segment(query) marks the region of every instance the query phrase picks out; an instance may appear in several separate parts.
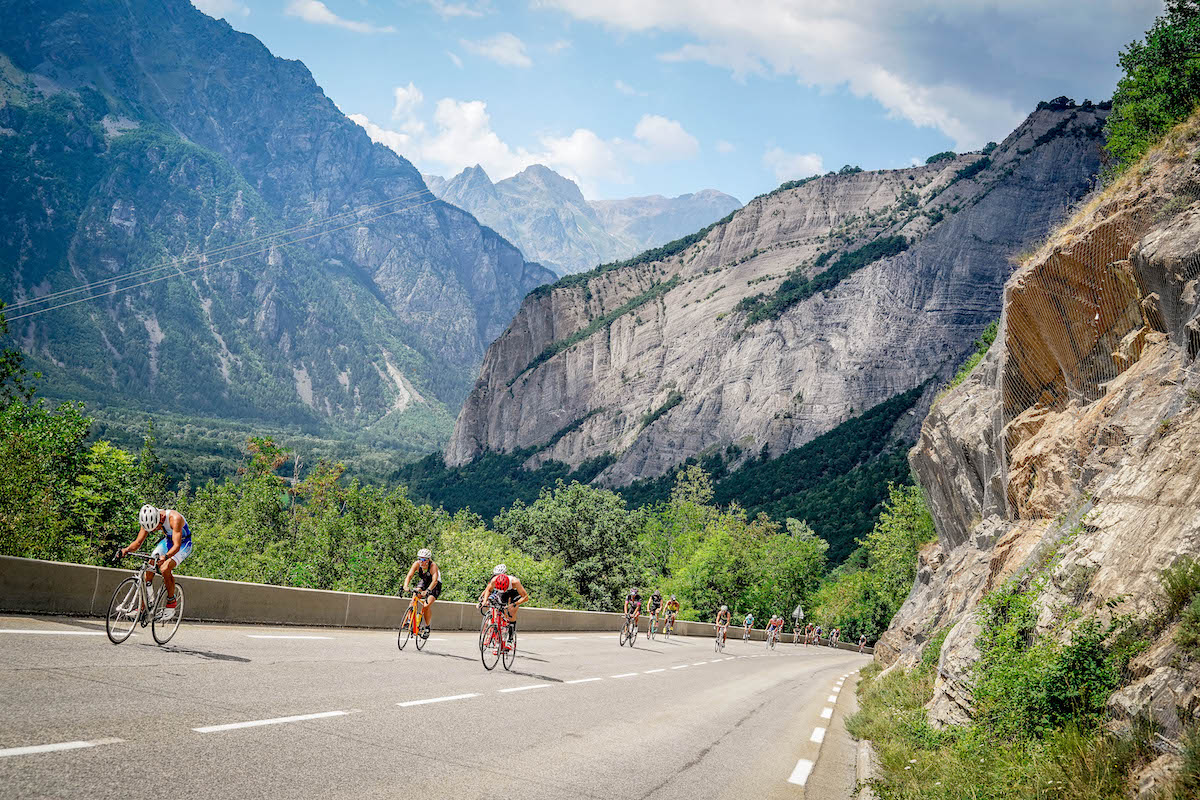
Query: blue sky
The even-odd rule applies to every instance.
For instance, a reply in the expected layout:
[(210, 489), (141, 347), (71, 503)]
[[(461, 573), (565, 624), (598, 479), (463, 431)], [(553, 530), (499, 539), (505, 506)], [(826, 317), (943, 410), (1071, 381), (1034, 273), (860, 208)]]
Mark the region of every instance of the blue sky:
[(867, 169), (902, 167), (945, 149), (967, 150), (1004, 137), (1041, 100), (1060, 95), (1097, 100), (1110, 96), (1117, 77), (1114, 58), (1122, 45), (1139, 36), (1162, 8), (1160, 0), (1015, 0), (1003, 3), (971, 0), (543, 0), (507, 3), (496, 0), (192, 0), (197, 7), (260, 39), (279, 57), (302, 60), (341, 109), (424, 171), (448, 177), (477, 162), (497, 181), (532, 163), (545, 163), (578, 182), (590, 199), (721, 189), (744, 201), (787, 180), (856, 163)]

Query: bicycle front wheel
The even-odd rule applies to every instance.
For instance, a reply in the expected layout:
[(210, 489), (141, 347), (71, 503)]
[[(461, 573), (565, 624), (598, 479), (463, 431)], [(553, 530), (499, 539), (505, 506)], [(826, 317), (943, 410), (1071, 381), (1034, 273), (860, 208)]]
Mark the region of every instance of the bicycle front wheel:
[[(415, 642), (417, 650), (421, 650), (425, 645), (427, 639), (420, 631), (415, 636)], [(420, 626), (423, 625), (423, 616), (414, 610), (414, 612), (417, 616), (418, 632), (420, 630)]]
[(413, 611), (411, 605), (405, 615), (402, 626), (399, 631), (398, 636), (398, 649), (402, 651), (404, 649), (412, 635), (412, 617)]
[(111, 599), (106, 620), (106, 631), (111, 643), (119, 644), (126, 640), (132, 633), (137, 623), (140, 610), (140, 600), (138, 578), (129, 577), (118, 585)]
[(625, 622), (620, 630), (619, 637), (619, 646), (624, 646), (627, 640), (628, 636), (628, 624), (629, 623)]
[(166, 608), (167, 594), (165, 586), (160, 589), (154, 607), (151, 624), (152, 637), (160, 645), (165, 645), (171, 640), (177, 631), (184, 612), (184, 594), (182, 586), (177, 582), (175, 588), (175, 594), (176, 606), (170, 619), (165, 619), (164, 614), (169, 610)]
[(499, 660), (501, 651), (501, 634), (494, 624), (488, 622), (480, 644), (481, 661), (487, 670), (493, 670)]
[(515, 660), (516, 650), (516, 630), (513, 628), (507, 628), (508, 649), (503, 651), (502, 656), (503, 665), (506, 670), (510, 670)]

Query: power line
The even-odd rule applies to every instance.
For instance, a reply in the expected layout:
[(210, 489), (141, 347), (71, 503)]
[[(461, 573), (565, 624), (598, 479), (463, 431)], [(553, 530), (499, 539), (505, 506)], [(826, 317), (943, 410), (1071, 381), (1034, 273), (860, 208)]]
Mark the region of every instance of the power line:
[[(201, 264), (192, 268), (162, 275), (137, 283), (102, 292), (49, 307), (28, 312), (8, 318), (9, 323), (102, 297), (113, 296), (121, 292), (147, 285), (178, 276), (184, 276), (193, 272), (210, 267), (216, 268), (245, 257), (266, 253), (274, 248), (287, 246), (356, 226), (365, 224), (409, 210), (439, 201), (436, 197), (430, 200), (386, 212), (364, 220), (358, 220), (341, 226), (311, 234), (290, 241), (274, 244), (256, 251), (235, 255), (214, 264)], [(126, 279), (134, 276), (125, 276), (121, 279)]]
[(85, 292), (105, 284), (113, 284), (165, 269), (174, 269), (182, 273), (180, 266), (194, 260), (211, 257), (277, 237), (282, 236), (315, 226), (337, 221), (344, 217), (378, 209), (382, 207), (417, 197), (426, 193), (432, 194), (427, 188), (377, 203), (349, 210), (326, 218), (315, 220), (232, 244), (180, 258), (131, 272), (98, 280), (38, 297), (17, 301), (7, 305), (11, 309), (19, 309), (38, 304), (55, 301), (74, 294)]

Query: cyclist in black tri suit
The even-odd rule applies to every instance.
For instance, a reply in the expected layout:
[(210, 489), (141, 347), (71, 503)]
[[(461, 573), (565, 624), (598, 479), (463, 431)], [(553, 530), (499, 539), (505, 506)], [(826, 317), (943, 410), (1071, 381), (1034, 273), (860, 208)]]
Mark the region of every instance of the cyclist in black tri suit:
[(642, 603), (642, 598), (637, 587), (633, 587), (625, 599), (624, 612), (628, 616), (632, 610), (633, 616), (633, 622), (636, 628), (640, 615), (640, 610)]
[(649, 599), (649, 603), (648, 604), (651, 617), (657, 618), (659, 610), (662, 606), (663, 602), (662, 596), (660, 590), (655, 589)]
[(421, 637), (428, 639), (430, 631), (431, 608), (441, 592), (440, 570), (432, 558), (431, 551), (425, 547), (418, 551), (418, 557), (411, 567), (404, 581), (404, 591), (408, 592), (415, 576), (417, 583), (416, 588), (425, 593), (422, 603), (422, 612), (423, 622), (421, 628)]

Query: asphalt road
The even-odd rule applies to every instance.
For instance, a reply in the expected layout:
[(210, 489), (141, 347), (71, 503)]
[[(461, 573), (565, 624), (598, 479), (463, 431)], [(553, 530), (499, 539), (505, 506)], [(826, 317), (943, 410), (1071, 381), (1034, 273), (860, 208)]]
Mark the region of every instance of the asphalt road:
[(118, 647), (108, 643), (102, 621), (0, 615), (0, 798), (310, 798), (361, 797), (478, 798), (497, 795), (526, 798), (801, 798), (815, 769), (808, 797), (835, 800), (853, 780), (833, 754), (822, 764), (822, 735), (836, 736), (856, 673), (869, 657), (826, 648), (731, 641), (720, 655), (709, 638), (638, 639), (635, 648), (618, 647), (617, 634), (520, 633), (513, 672), (483, 670), (475, 633), (434, 633), (423, 652), (397, 650), (394, 632), (185, 624), (170, 645), (158, 648), (145, 630)]

